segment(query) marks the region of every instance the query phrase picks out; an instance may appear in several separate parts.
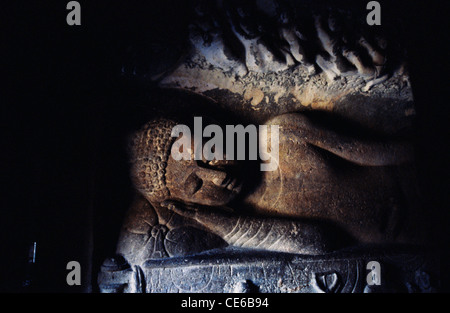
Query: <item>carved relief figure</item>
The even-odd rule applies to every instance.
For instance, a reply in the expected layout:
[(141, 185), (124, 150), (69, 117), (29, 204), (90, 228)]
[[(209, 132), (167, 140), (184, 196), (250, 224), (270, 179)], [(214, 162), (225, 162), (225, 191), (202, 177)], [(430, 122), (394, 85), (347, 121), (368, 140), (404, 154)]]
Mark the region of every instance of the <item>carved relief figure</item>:
[[(285, 114), (269, 120), (267, 124), (279, 125), (279, 165), (276, 171), (261, 172), (260, 181), (248, 181), (239, 175), (242, 170), (240, 161), (214, 160), (210, 161), (184, 160), (175, 161), (171, 155), (171, 147), (177, 138), (171, 137), (171, 129), (180, 122), (168, 119), (157, 119), (149, 122), (134, 135), (130, 147), (132, 180), (139, 194), (135, 203), (130, 210), (119, 241), (117, 252), (122, 255), (131, 263), (140, 263), (147, 259), (194, 254), (206, 250), (230, 246), (304, 254), (322, 254), (335, 248), (336, 243), (342, 245), (336, 238), (342, 236), (350, 238), (357, 243), (410, 243), (415, 241), (409, 222), (414, 222), (415, 215), (399, 197), (402, 193), (402, 177), (393, 168), (401, 166), (411, 161), (411, 147), (406, 142), (382, 141), (353, 138), (322, 126), (317, 126), (313, 120), (300, 114)], [(251, 192), (241, 195), (241, 188), (247, 184), (253, 185)]]
[[(136, 195), (123, 223), (116, 251), (141, 277), (159, 273), (167, 264), (177, 266), (177, 257), (191, 257), (188, 263), (179, 266), (188, 271), (202, 266), (209, 260), (224, 260), (224, 265), (246, 264), (232, 252), (244, 250), (247, 258), (254, 253), (257, 259), (270, 262), (277, 270), (280, 264), (271, 257), (283, 259), (290, 269), (288, 253), (310, 265), (310, 257), (320, 255), (316, 260), (330, 260), (330, 270), (342, 251), (352, 251), (361, 263), (366, 254), (357, 252), (357, 247), (419, 246), (427, 241), (428, 224), (416, 183), (413, 146), (410, 139), (415, 111), (412, 91), (399, 29), (386, 25), (387, 33), (381, 28), (368, 28), (355, 7), (336, 7), (328, 2), (256, 0), (230, 1), (196, 1), (186, 31), (186, 48), (169, 61), (150, 60), (157, 75), (146, 75), (157, 87), (150, 105), (160, 116), (153, 114), (130, 139), (129, 152), (130, 172)], [(231, 114), (240, 121), (227, 118), (219, 123), (232, 124), (277, 125), (279, 129), (277, 169), (273, 171), (259, 171), (262, 160), (255, 162), (229, 160), (194, 160), (194, 145), (188, 152), (192, 154), (191, 160), (175, 160), (170, 153), (176, 138), (171, 136), (173, 126), (192, 123), (190, 102), (183, 105), (184, 93), (212, 102), (194, 115), (218, 119), (215, 108)], [(325, 273), (324, 279), (303, 277), (304, 281), (314, 281), (328, 291), (338, 290), (337, 278), (348, 274), (332, 271), (318, 267), (310, 272)], [(135, 70), (143, 60), (133, 59), (121, 72), (142, 80)], [(294, 280), (308, 272), (291, 271)], [(301, 283), (293, 283), (293, 291), (303, 288)], [(365, 276), (357, 269), (352, 272), (357, 278)], [(259, 140), (266, 141), (266, 134), (258, 133)], [(166, 103), (165, 98), (176, 98), (175, 103)], [(216, 155), (227, 154), (215, 146)], [(165, 46), (163, 41), (160, 48), (172, 47), (172, 41)], [(222, 286), (212, 290), (233, 290)], [(268, 284), (273, 287), (278, 283), (272, 279)], [(149, 287), (152, 278), (144, 277)], [(221, 277), (224, 283), (230, 283), (227, 277)], [(173, 110), (186, 116), (172, 115)], [(146, 291), (161, 290), (153, 286)], [(158, 97), (165, 92), (174, 95)]]

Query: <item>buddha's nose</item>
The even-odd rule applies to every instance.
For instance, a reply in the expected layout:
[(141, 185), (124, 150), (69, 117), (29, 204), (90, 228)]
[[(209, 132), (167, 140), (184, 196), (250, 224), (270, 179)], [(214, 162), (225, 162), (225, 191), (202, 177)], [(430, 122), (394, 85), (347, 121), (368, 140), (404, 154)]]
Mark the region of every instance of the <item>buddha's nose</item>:
[(222, 187), (225, 180), (227, 176), (227, 173), (223, 171), (211, 169), (208, 169), (199, 167), (196, 172), (196, 175), (204, 181), (210, 181), (214, 184), (218, 186)]

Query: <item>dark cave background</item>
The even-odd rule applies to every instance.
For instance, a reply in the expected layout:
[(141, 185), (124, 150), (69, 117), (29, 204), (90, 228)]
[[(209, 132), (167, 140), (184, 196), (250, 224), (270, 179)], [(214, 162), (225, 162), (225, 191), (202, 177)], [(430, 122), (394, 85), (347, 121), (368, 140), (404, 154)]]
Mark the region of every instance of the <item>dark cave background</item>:
[[(149, 42), (163, 42), (173, 47), (172, 52), (182, 49), (192, 1), (165, 0), (148, 2), (80, 1), (82, 26), (67, 26), (66, 21), (66, 1), (18, 1), (3, 3), (0, 12), (2, 25), (2, 82), (1, 86), (2, 132), (2, 187), (0, 227), (1, 239), (0, 292), (96, 292), (96, 274), (103, 259), (113, 253), (121, 220), (132, 194), (128, 177), (124, 142), (126, 135), (142, 117), (142, 108), (152, 96), (155, 86), (139, 77), (132, 77), (122, 70), (132, 58), (142, 72), (159, 64), (145, 64), (160, 57), (175, 57), (163, 51), (147, 59)], [(416, 138), (419, 176), (425, 202), (435, 223), (434, 244), (447, 248), (446, 232), (448, 191), (448, 179), (446, 146), (448, 141), (448, 104), (445, 95), (448, 82), (444, 67), (449, 64), (446, 46), (449, 1), (380, 1), (383, 20), (402, 21), (406, 30), (403, 39), (408, 51), (409, 65), (418, 117)], [(80, 261), (82, 272), (82, 286), (67, 286), (66, 281), (66, 264), (73, 260)], [(27, 277), (28, 250), (33, 241), (37, 243), (36, 263), (31, 273), (32, 284), (25, 288), (22, 283)], [(367, 1), (340, 1), (345, 5), (360, 6), (364, 13)]]

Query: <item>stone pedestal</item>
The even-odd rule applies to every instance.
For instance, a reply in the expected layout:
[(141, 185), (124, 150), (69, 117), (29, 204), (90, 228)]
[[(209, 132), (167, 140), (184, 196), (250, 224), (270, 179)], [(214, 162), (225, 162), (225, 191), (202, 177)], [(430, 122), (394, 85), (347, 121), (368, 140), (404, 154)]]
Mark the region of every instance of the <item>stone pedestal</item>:
[[(438, 264), (434, 254), (402, 249), (368, 249), (339, 252), (322, 256), (306, 256), (282, 253), (273, 253), (235, 249), (217, 250), (193, 256), (155, 260), (149, 260), (140, 266), (130, 267), (119, 258), (105, 261), (98, 279), (101, 292), (166, 293), (354, 293), (381, 292), (397, 292), (424, 293), (438, 291)], [(372, 267), (375, 262), (379, 263), (379, 268)]]

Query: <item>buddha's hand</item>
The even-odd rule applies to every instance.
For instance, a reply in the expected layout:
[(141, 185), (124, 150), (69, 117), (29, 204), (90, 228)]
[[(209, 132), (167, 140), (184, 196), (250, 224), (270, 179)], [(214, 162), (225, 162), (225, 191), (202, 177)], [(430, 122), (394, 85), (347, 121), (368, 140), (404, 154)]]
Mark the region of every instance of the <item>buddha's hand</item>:
[(235, 215), (229, 210), (198, 206), (191, 205), (171, 200), (166, 200), (161, 203), (161, 206), (165, 207), (169, 210), (174, 212), (184, 217), (192, 219), (201, 224), (212, 232), (221, 236), (229, 233), (233, 229), (240, 218), (239, 216)]
[(166, 200), (162, 202), (161, 201), (161, 206), (166, 208), (171, 211), (172, 211), (182, 216), (190, 218), (195, 219), (196, 216), (198, 211), (198, 208), (191, 205), (185, 204), (177, 201), (171, 200)]

